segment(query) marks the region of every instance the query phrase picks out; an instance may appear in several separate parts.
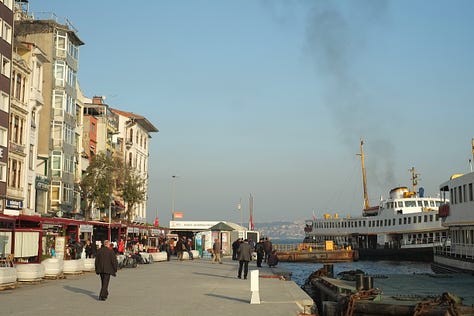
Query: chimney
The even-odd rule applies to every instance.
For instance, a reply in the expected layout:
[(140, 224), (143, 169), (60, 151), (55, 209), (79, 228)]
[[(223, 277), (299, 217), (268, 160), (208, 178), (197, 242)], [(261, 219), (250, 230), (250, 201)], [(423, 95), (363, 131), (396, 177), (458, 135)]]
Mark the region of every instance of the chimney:
[(94, 96), (92, 100), (92, 103), (98, 105), (99, 105), (103, 104), (103, 100), (105, 100), (105, 97), (101, 96)]

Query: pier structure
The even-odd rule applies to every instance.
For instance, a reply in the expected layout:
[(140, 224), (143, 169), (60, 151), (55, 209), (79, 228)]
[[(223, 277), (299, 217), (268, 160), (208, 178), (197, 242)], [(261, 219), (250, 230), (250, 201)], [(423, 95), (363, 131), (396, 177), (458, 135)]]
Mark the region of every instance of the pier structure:
[[(80, 275), (68, 276), (64, 279), (46, 280), (33, 284), (20, 284), (12, 289), (6, 289), (0, 293), (0, 304), (2, 308), (2, 315), (56, 315), (59, 311), (61, 315), (74, 315), (83, 314), (88, 316), (119, 315), (213, 315), (228, 316), (243, 315), (249, 316), (276, 315), (301, 315), (310, 314), (313, 301), (294, 281), (284, 281), (280, 269), (260, 268), (258, 284), (259, 304), (251, 304), (252, 295), (251, 280), (237, 279), (238, 262), (225, 258), (222, 264), (212, 264), (211, 260), (201, 259), (178, 261), (174, 257), (169, 261), (140, 265), (136, 268), (124, 268), (118, 271), (117, 277), (111, 279), (109, 287), (109, 298), (105, 301), (99, 301), (100, 279), (94, 272), (87, 272)], [(250, 272), (257, 269), (252, 261), (249, 268)]]

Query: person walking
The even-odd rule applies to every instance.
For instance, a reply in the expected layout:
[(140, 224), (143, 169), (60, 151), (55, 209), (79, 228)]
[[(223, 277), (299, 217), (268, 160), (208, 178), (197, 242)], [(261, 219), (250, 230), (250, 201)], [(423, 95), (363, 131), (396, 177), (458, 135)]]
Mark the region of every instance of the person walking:
[(213, 248), (212, 247), (213, 255), (213, 261), (212, 263), (218, 262), (218, 263), (222, 264), (221, 253), (222, 249), (221, 248), (221, 244), (218, 238), (217, 237), (214, 241)]
[(264, 238), (260, 238), (260, 241), (256, 244), (255, 249), (255, 250), (257, 254), (257, 267), (262, 267), (262, 264), (261, 266), (264, 256)]
[(232, 260), (237, 260), (237, 252), (240, 245), (241, 239), (242, 238), (239, 238), (235, 240), (232, 244)]
[(268, 237), (265, 237), (264, 244), (264, 252), (265, 250), (264, 262), (267, 262), (268, 258), (272, 251), (272, 243)]
[(108, 298), (108, 287), (111, 275), (116, 276), (117, 271), (118, 267), (118, 261), (116, 256), (114, 252), (110, 247), (110, 242), (107, 240), (105, 240), (103, 245), (97, 252), (95, 260), (95, 268), (96, 274), (99, 274), (101, 279), (101, 288), (99, 296), (99, 300), (104, 301)]
[(248, 271), (248, 264), (251, 259), (252, 254), (252, 250), (249, 244), (247, 239), (246, 239), (240, 244), (238, 252), (239, 267), (238, 274), (238, 278), (241, 279), (242, 273), (242, 269), (244, 274), (244, 279), (247, 279)]

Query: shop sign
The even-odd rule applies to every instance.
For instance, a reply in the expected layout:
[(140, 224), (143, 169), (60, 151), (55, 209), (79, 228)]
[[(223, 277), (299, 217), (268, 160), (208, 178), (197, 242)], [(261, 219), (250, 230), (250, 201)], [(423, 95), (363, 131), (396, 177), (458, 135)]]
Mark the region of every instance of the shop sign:
[(92, 233), (93, 231), (93, 225), (85, 224), (81, 224), (80, 227), (80, 232), (83, 233)]
[(7, 199), (6, 202), (6, 208), (15, 209), (22, 209), (23, 207), (23, 201), (11, 200)]

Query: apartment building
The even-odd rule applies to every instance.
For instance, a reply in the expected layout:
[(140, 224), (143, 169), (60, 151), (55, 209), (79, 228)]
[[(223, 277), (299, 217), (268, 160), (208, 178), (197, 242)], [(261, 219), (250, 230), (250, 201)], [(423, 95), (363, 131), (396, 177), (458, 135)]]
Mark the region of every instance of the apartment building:
[[(124, 140), (120, 144), (123, 154), (124, 162), (130, 167), (134, 168), (143, 179), (148, 179), (149, 145), (152, 133), (158, 132), (158, 129), (147, 119), (143, 116), (135, 114), (131, 112), (122, 111), (117, 109), (112, 109), (112, 112), (116, 113), (119, 117), (118, 138)], [(134, 210), (132, 212), (132, 221), (138, 223), (146, 223), (146, 200), (134, 206)], [(146, 180), (146, 186), (145, 190), (148, 191), (148, 183)]]
[(13, 28), (14, 24), (13, 23), (14, 18), (13, 9), (13, 0), (0, 0), (0, 212), (4, 213), (7, 194), (7, 175), (8, 153), (8, 136), (10, 104), (10, 98), (12, 66)]
[(79, 60), (79, 47), (84, 44), (77, 35), (77, 31), (67, 19), (61, 19), (52, 14), (42, 19), (33, 19), (27, 16), (23, 16), (15, 21), (15, 37), (22, 42), (30, 43), (41, 49), (48, 56), (50, 63), (44, 65), (43, 80), (43, 89), (44, 105), (41, 111), (38, 129), (38, 160), (47, 162), (45, 175), (50, 183), (47, 202), (43, 210), (50, 215), (71, 217), (77, 212), (79, 193), (77, 189), (77, 172), (79, 156), (76, 143), (81, 134), (77, 121), (77, 75)]

